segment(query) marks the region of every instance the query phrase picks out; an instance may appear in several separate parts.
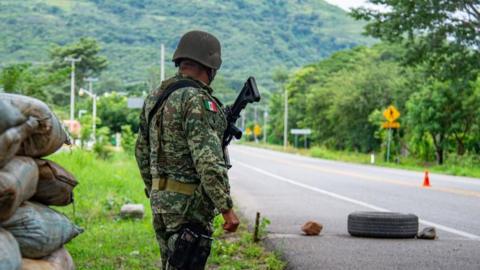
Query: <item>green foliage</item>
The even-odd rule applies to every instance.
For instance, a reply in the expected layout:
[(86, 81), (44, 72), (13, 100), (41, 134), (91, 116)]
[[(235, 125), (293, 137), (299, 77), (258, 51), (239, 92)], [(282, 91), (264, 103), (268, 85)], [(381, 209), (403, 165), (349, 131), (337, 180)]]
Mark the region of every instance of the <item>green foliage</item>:
[[(132, 156), (124, 153), (115, 153), (109, 161), (97, 159), (93, 153), (82, 151), (56, 153), (51, 158), (73, 173), (81, 184), (75, 189), (75, 207), (61, 207), (55, 208), (64, 213), (77, 224), (84, 228), (85, 232), (66, 245), (74, 260), (77, 269), (96, 269), (100, 270), (127, 269), (138, 269), (149, 270), (158, 269), (160, 261), (160, 253), (151, 221), (152, 217), (149, 201), (145, 196), (137, 165)], [(215, 221), (214, 245), (209, 263), (209, 268), (216, 269), (266, 269), (279, 270), (284, 268), (284, 263), (279, 260), (277, 256), (266, 251), (259, 245), (253, 243), (244, 223), (238, 233), (232, 234), (224, 234), (222, 227), (223, 221), (220, 215)], [(141, 220), (124, 220), (119, 218), (120, 208), (125, 203), (142, 203), (146, 209), (145, 218)]]
[(267, 252), (261, 245), (253, 242), (252, 233), (248, 231), (245, 223), (241, 223), (239, 230), (236, 234), (225, 234), (222, 228), (223, 220), (220, 215), (215, 219), (214, 224), (215, 229), (214, 237), (222, 241), (214, 241), (212, 248), (212, 254), (209, 260), (209, 265), (208, 269), (263, 269), (280, 270), (285, 268), (286, 264), (280, 260), (277, 254)]
[[(139, 109), (127, 109), (127, 97), (115, 92), (105, 94), (98, 99), (97, 104), (97, 115), (101, 122), (101, 126), (108, 127), (112, 133), (122, 132), (122, 125), (130, 125), (132, 130), (138, 130), (139, 122), (138, 118), (140, 113)], [(89, 98), (88, 102), (84, 106), (87, 108), (91, 108), (91, 99)]]
[(47, 102), (53, 102), (59, 98), (63, 94), (56, 89), (65, 81), (68, 73), (68, 69), (59, 69), (55, 71), (51, 71), (48, 66), (25, 64), (12, 64), (2, 69), (0, 73), (0, 84), (5, 92), (7, 92), (26, 95), (41, 99)]
[(81, 38), (78, 42), (62, 46), (55, 45), (50, 51), (50, 59), (52, 59), (53, 63), (52, 65), (53, 69), (71, 69), (71, 62), (65, 60), (68, 58), (80, 59), (80, 61), (75, 63), (75, 75), (78, 86), (84, 84), (84, 78), (92, 76), (99, 76), (103, 70), (105, 70), (107, 66), (107, 58), (99, 55), (101, 49), (97, 41), (92, 38)]
[(362, 8), (354, 9), (351, 15), (357, 19), (369, 21), (365, 28), (367, 34), (389, 42), (402, 43), (407, 50), (404, 56), (405, 63), (412, 65), (424, 64), (431, 74), (443, 80), (448, 79), (452, 80), (465, 79), (469, 80), (476, 79), (477, 71), (480, 66), (480, 53), (479, 49), (480, 41), (480, 4), (477, 0), (459, 1), (442, 0), (424, 1), (396, 0), (369, 0), (372, 3), (386, 6), (391, 9), (387, 12)]
[(259, 228), (258, 235), (260, 239), (266, 237), (268, 233), (267, 228), (268, 230), (268, 226), (272, 223), (271, 222), (268, 218), (263, 217), (260, 222)]
[[(48, 59), (48, 49), (52, 43), (63, 45), (76, 41), (80, 38), (94, 37), (102, 47), (102, 53), (109, 58), (109, 67), (105, 76), (129, 83), (148, 81), (148, 67), (157, 66), (160, 58), (160, 44), (165, 43), (166, 51), (167, 71), (171, 75), (174, 67), (169, 60), (181, 35), (187, 31), (196, 28), (212, 32), (222, 41), (224, 64), (219, 73), (228, 79), (228, 84), (238, 90), (248, 76), (255, 75), (260, 85), (272, 87), (270, 67), (283, 65), (291, 68), (323, 58), (335, 51), (371, 42), (360, 34), (362, 25), (347, 16), (345, 12), (339, 8), (318, 0), (254, 1), (241, 0), (225, 1), (216, 0), (212, 1), (146, 1), (89, 0), (85, 1), (29, 0), (27, 1), (3, 1), (0, 5), (2, 11), (0, 16), (1, 40), (0, 55), (3, 63), (10, 63), (20, 61), (42, 61)], [(76, 54), (75, 46), (69, 47), (68, 53)]]
[(402, 57), (402, 62), (410, 66), (418, 67), (417, 71), (424, 79), (418, 88), (420, 91), (412, 96), (408, 107), (409, 111), (409, 123), (416, 138), (424, 138), (424, 134), (429, 134), (435, 148), (437, 163), (442, 164), (444, 160), (444, 151), (455, 141), (458, 154), (463, 155), (466, 150), (465, 142), (471, 136), (471, 132), (478, 123), (479, 119), (477, 106), (471, 106), (479, 100), (475, 93), (476, 89), (472, 85), (479, 75), (480, 65), (480, 26), (480, 4), (476, 1), (449, 1), (445, 0), (423, 1), (393, 0), (370, 0), (371, 3), (387, 5), (388, 11), (378, 11), (361, 8), (353, 10), (351, 14), (355, 18), (370, 21), (365, 28), (367, 34), (389, 42), (401, 43), (406, 50)]
[(234, 89), (230, 86), (229, 86), (228, 82), (224, 77), (220, 76), (219, 76), (217, 77), (216, 77), (212, 84), (212, 86), (215, 91), (215, 96), (220, 99), (219, 100), (225, 104), (232, 104), (235, 100), (237, 96), (236, 90), (241, 90), (239, 89)]
[(408, 118), (409, 124), (411, 131), (421, 137), (425, 134), (431, 135), (431, 140), (435, 148), (437, 161), (441, 165), (444, 160), (444, 152), (451, 145), (457, 143), (457, 154), (462, 155), (466, 152), (465, 143), (472, 136), (471, 132), (473, 127), (477, 124), (480, 119), (478, 106), (472, 104), (479, 104), (480, 100), (479, 89), (469, 87), (462, 89), (456, 88), (454, 84), (447, 82), (432, 81), (426, 85), (418, 92), (412, 95), (407, 105), (409, 113)]
[(159, 252), (151, 222), (151, 211), (146, 211), (146, 219), (135, 221), (118, 219), (121, 205), (128, 201), (142, 204), (149, 210), (149, 204), (143, 192), (142, 184), (136, 164), (131, 158), (120, 154), (115, 155), (111, 160), (107, 161), (96, 159), (94, 154), (84, 151), (74, 151), (61, 153), (50, 157), (73, 173), (81, 184), (75, 189), (75, 212), (73, 207), (65, 207), (57, 208), (86, 230), (85, 232), (68, 244), (67, 248), (73, 256), (77, 269), (155, 269), (155, 262), (159, 260)]
[[(412, 90), (408, 88), (408, 71), (401, 68), (393, 56), (398, 48), (392, 46), (378, 45), (371, 48), (360, 47), (352, 50), (335, 53), (332, 57), (318, 63), (309, 65), (297, 71), (287, 82), (286, 86), (289, 97), (289, 128), (312, 128), (314, 132), (311, 138), (314, 144), (326, 145), (336, 149), (346, 149), (367, 152), (378, 149), (381, 144), (380, 137), (374, 135), (378, 128), (378, 123), (369, 123), (369, 117), (374, 110), (382, 110), (389, 105), (394, 104), (402, 111), (407, 98)], [(275, 94), (270, 101), (271, 120), (274, 128), (270, 136), (275, 136), (278, 142), (283, 128), (283, 108), (280, 94)], [(303, 144), (302, 137), (299, 144)]]
[(33, 64), (29, 63), (14, 64), (5, 66), (1, 71), (0, 76), (0, 83), (3, 87), (5, 92), (9, 92), (32, 96), (56, 107), (63, 107), (68, 105), (70, 100), (70, 79), (69, 75), (71, 70), (70, 64), (64, 61), (66, 57), (82, 58), (81, 62), (76, 63), (76, 81), (77, 89), (84, 84), (84, 77), (92, 75), (100, 75), (100, 72), (106, 68), (106, 58), (98, 55), (100, 49), (98, 43), (93, 39), (81, 39), (78, 43), (69, 44), (64, 46), (60, 46), (56, 45), (50, 49), (50, 62), (42, 62)]
[(283, 118), (284, 116), (283, 112), (284, 104), (283, 93), (277, 92), (279, 93), (274, 93), (269, 101), (269, 123), (270, 123), (268, 131), (268, 141), (275, 144), (281, 144), (283, 141), (283, 132), (284, 122)]
[(132, 131), (130, 126), (129, 125), (125, 125), (121, 127), (122, 131), (121, 136), (121, 144), (123, 149), (128, 153), (132, 155), (134, 154), (136, 141), (136, 136)]
[(86, 142), (92, 139), (92, 134), (93, 130), (92, 123), (93, 125), (92, 117), (89, 115), (83, 115), (80, 119), (81, 129), (79, 138), (81, 143), (81, 147), (84, 148)]
[[(480, 153), (478, 145), (478, 134), (480, 119), (479, 104), (480, 79), (475, 81), (466, 81), (462, 79), (442, 80), (430, 75), (428, 68), (422, 66), (416, 67), (403, 66), (402, 58), (406, 49), (401, 46), (386, 44), (379, 44), (369, 48), (361, 47), (336, 53), (329, 58), (314, 64), (307, 65), (290, 76), (285, 85), (289, 96), (289, 128), (309, 128), (313, 130), (311, 138), (313, 145), (322, 146), (338, 150), (358, 151), (363, 153), (378, 152), (386, 147), (387, 133), (380, 125), (386, 121), (381, 112), (390, 105), (395, 105), (403, 116), (398, 120), (402, 128), (393, 132), (392, 151), (393, 160), (400, 160), (402, 155), (410, 155), (428, 162), (435, 158), (440, 165), (445, 161), (445, 154), (456, 152), (459, 156), (467, 153)], [(270, 133), (269, 142), (280, 143), (283, 136), (283, 98), (281, 93), (275, 93), (270, 100), (271, 124), (274, 128)]]
[(97, 129), (96, 134), (96, 140), (93, 149), (96, 155), (100, 158), (104, 160), (110, 159), (111, 158), (113, 154), (113, 150), (111, 147), (110, 139), (111, 137), (110, 129), (107, 127), (102, 127)]

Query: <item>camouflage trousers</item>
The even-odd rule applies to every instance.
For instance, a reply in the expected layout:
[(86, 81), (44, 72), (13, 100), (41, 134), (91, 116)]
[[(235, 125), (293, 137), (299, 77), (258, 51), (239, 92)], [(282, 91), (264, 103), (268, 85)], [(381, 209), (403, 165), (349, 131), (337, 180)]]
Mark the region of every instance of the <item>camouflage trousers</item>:
[[(181, 233), (182, 226), (188, 223), (183, 215), (175, 214), (153, 214), (153, 224), (156, 235), (156, 238), (159, 244), (161, 256), (163, 270), (184, 270), (182, 269), (178, 269), (168, 264), (169, 257), (173, 252), (175, 248), (175, 244)], [(211, 230), (211, 226), (208, 226), (207, 230)], [(211, 243), (207, 248), (210, 249)]]

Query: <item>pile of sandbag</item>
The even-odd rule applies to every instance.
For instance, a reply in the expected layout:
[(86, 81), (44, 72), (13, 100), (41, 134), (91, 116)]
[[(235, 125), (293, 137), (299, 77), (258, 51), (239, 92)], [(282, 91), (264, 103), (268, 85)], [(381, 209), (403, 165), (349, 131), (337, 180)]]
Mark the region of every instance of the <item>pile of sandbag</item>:
[(66, 206), (73, 202), (73, 189), (78, 184), (73, 175), (54, 162), (42, 158), (55, 152), (65, 144), (69, 144), (69, 138), (61, 123), (45, 103), (29, 97), (18, 95), (0, 93), (0, 269), (11, 270), (19, 269), (28, 270), (71, 270), (75, 268), (70, 253), (62, 246), (84, 231), (75, 225), (64, 215), (48, 207), (52, 205), (59, 206)]

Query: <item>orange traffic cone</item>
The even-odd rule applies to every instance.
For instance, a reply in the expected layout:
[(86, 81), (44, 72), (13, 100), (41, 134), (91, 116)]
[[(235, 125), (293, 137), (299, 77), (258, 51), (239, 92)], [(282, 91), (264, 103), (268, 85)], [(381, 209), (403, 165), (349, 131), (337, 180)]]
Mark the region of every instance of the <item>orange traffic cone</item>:
[(430, 184), (429, 174), (428, 170), (425, 170), (425, 174), (423, 183), (423, 187), (428, 187), (432, 186)]

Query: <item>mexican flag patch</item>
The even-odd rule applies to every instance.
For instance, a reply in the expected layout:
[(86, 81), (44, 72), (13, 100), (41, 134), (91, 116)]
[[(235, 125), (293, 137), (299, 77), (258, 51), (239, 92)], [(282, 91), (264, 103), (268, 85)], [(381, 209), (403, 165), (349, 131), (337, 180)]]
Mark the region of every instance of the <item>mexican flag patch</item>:
[(204, 104), (206, 109), (213, 112), (218, 112), (218, 107), (217, 107), (216, 103), (213, 102), (208, 100), (204, 100)]

